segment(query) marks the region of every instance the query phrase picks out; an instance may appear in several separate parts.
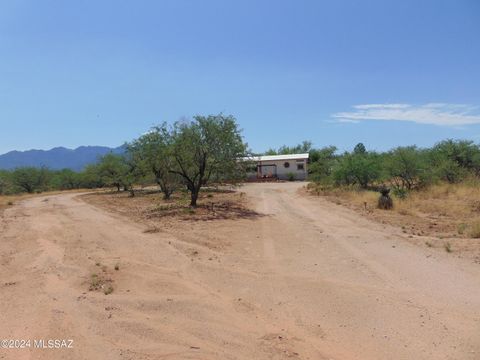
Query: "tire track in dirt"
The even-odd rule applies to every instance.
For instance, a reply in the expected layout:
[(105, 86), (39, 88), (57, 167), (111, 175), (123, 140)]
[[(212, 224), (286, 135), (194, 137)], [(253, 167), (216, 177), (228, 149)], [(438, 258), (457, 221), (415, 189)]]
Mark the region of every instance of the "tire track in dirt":
[[(267, 215), (256, 219), (225, 220), (201, 224), (186, 223), (185, 228), (150, 234), (143, 233), (145, 226), (86, 204), (70, 193), (29, 200), (6, 210), (2, 223), (7, 225), (0, 238), (0, 270), (9, 286), (1, 287), (0, 337), (53, 337), (72, 336), (77, 344), (73, 351), (16, 351), (0, 353), (6, 359), (74, 359), (97, 358), (108, 359), (346, 359), (445, 359), (476, 360), (480, 351), (480, 273), (478, 268), (447, 256), (426, 257), (424, 250), (407, 243), (393, 230), (370, 222), (335, 205), (307, 198), (296, 191), (303, 185), (298, 183), (248, 184), (244, 188), (256, 210)], [(115, 290), (109, 295), (87, 289), (92, 272), (102, 272), (105, 267), (105, 276), (111, 277)], [(223, 243), (213, 251), (197, 240), (202, 238)], [(120, 264), (119, 271), (113, 270), (114, 264)]]

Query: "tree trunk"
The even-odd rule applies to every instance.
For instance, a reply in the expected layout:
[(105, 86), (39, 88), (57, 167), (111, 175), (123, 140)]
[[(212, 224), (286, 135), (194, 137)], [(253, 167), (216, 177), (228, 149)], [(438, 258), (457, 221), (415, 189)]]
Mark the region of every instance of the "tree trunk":
[(169, 200), (171, 197), (172, 192), (173, 194), (173, 190), (169, 189), (168, 185), (161, 182), (162, 181), (157, 180), (157, 183), (160, 188), (162, 193), (163, 193), (163, 199), (165, 200)]
[(197, 207), (197, 201), (200, 189), (195, 188), (191, 190), (191, 201), (190, 206), (193, 207)]

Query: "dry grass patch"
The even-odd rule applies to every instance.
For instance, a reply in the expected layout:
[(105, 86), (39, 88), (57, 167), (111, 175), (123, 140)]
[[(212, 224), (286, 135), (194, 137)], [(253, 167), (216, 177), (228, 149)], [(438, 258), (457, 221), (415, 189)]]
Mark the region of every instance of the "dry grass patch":
[[(394, 203), (394, 210), (387, 211), (377, 209), (377, 203), (380, 193), (371, 191), (360, 191), (349, 188), (340, 188), (334, 189), (324, 188), (316, 184), (309, 184), (309, 190), (311, 194), (322, 196), (333, 202), (350, 208), (376, 221), (400, 227), (405, 234), (412, 236), (429, 236), (434, 238), (428, 242), (431, 247), (444, 247), (447, 252), (444, 240), (451, 239), (452, 246), (447, 246), (451, 250), (454, 243), (456, 249), (459, 244), (461, 248), (480, 253), (480, 243), (476, 239), (480, 238), (480, 185), (476, 182), (468, 182), (459, 184), (443, 184), (435, 185), (423, 190), (411, 192), (406, 199), (400, 199), (392, 195)], [(418, 243), (425, 244), (424, 240)]]
[[(111, 271), (109, 266), (104, 265), (99, 262), (95, 262), (95, 269), (91, 273), (89, 277), (87, 285), (89, 291), (95, 291), (102, 292), (106, 295), (110, 294), (114, 291), (113, 284), (114, 283), (112, 271)], [(117, 262), (113, 268), (115, 271), (119, 271), (119, 266)]]
[(106, 275), (102, 273), (100, 274), (94, 273), (90, 275), (89, 286), (89, 291), (100, 291), (107, 295), (111, 294), (114, 290), (112, 284), (113, 284), (113, 280), (105, 276)]
[(424, 190), (411, 192), (406, 199), (400, 199), (393, 196), (394, 202), (394, 207), (392, 211), (385, 211), (377, 209), (377, 203), (380, 193), (372, 191), (360, 191), (347, 188), (317, 190), (318, 185), (310, 184), (310, 192), (321, 195), (332, 201), (366, 213), (374, 217), (411, 230), (415, 235), (419, 232), (436, 236), (453, 237), (480, 237), (480, 185), (468, 184), (444, 184), (436, 185)]

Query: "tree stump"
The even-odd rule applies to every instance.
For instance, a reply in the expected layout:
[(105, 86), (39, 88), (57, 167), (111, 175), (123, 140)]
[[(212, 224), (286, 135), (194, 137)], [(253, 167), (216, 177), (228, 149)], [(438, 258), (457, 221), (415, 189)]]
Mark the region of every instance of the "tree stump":
[(378, 191), (380, 191), (381, 195), (378, 201), (378, 208), (381, 209), (385, 210), (389, 210), (393, 208), (393, 201), (389, 194), (390, 193), (390, 189), (386, 188), (382, 188)]

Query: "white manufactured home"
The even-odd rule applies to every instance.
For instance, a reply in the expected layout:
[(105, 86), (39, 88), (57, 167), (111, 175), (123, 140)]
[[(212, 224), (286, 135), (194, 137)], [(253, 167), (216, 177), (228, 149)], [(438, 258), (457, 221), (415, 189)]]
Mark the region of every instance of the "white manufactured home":
[(307, 170), (309, 154), (305, 153), (303, 154), (271, 155), (259, 156), (255, 156), (245, 159), (252, 162), (248, 176), (249, 180), (262, 179), (298, 180), (306, 180), (308, 172), (308, 168)]

